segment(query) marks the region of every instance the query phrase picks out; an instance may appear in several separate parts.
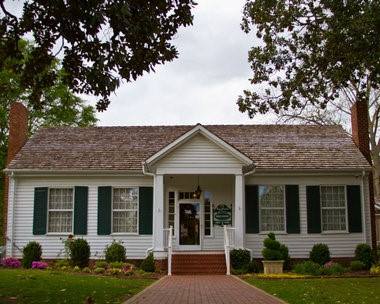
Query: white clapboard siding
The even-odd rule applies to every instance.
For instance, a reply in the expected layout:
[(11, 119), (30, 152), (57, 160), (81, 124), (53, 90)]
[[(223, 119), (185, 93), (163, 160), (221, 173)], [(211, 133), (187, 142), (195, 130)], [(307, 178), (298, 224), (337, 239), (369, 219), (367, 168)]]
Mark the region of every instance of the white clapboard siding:
[(232, 156), (230, 152), (227, 152), (216, 144), (205, 137), (205, 136), (198, 134), (186, 142), (170, 153), (157, 163), (157, 169), (166, 168), (164, 169), (173, 168), (179, 169), (184, 168), (190, 168), (195, 169), (199, 168), (203, 170), (209, 168), (232, 168), (241, 169), (242, 163), (233, 156)]
[[(343, 233), (307, 234), (306, 185), (331, 184), (340, 184), (361, 185), (361, 177), (353, 176), (337, 176), (293, 177), (287, 177), (256, 177), (248, 178), (246, 182), (252, 184), (299, 184), (300, 204), (300, 222), (301, 234), (279, 234), (275, 236), (289, 248), (289, 253), (292, 258), (307, 258), (313, 245), (317, 243), (324, 243), (328, 245), (333, 257), (353, 257), (356, 245), (364, 242), (371, 243), (370, 226), (369, 201), (368, 196), (368, 184), (366, 179), (364, 192), (365, 202), (366, 236), (362, 233)], [(245, 239), (245, 246), (252, 250), (253, 256), (257, 258), (261, 257), (262, 245), (267, 234), (246, 234)]]
[[(126, 248), (127, 258), (133, 259), (145, 257), (145, 253), (148, 248), (152, 247), (152, 235), (129, 235), (101, 236), (97, 235), (97, 206), (98, 186), (152, 186), (152, 179), (149, 177), (144, 178), (138, 177), (116, 178), (111, 177), (85, 178), (70, 177), (60, 178), (21, 178), (17, 179), (14, 221), (14, 242), (17, 247), (21, 248), (30, 241), (34, 240), (39, 242), (43, 249), (43, 258), (51, 259), (64, 257), (64, 247), (63, 242), (66, 236), (52, 235), (40, 235), (36, 236), (32, 234), (33, 222), (33, 213), (34, 187), (62, 187), (89, 186), (88, 211), (88, 234), (82, 237), (88, 241), (91, 248), (91, 258), (98, 258), (104, 257), (104, 248), (114, 240), (122, 241)], [(21, 257), (21, 252), (14, 248), (14, 256)]]

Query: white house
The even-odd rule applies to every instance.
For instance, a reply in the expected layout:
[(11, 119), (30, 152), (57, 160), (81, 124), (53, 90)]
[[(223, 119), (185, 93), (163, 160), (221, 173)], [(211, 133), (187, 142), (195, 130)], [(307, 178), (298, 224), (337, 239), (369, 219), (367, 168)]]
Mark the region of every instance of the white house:
[(327, 243), (334, 258), (348, 258), (353, 256), (356, 245), (360, 243), (373, 244), (375, 234), (371, 222), (372, 205), (370, 201), (369, 178), (371, 167), (352, 139), (338, 126), (284, 125), (218, 125), (125, 127), (57, 128), (41, 129), (24, 144), (21, 109), (17, 104), (11, 112), (11, 126), (10, 143), (15, 154), (6, 170), (9, 180), (6, 255), (21, 257), (20, 248), (33, 239), (42, 245), (44, 259), (64, 258), (64, 241), (70, 234), (87, 239), (91, 247), (91, 254), (94, 259), (104, 257), (104, 247), (116, 239), (123, 242), (129, 259), (142, 259), (151, 250), (157, 260), (168, 258), (169, 226), (173, 227), (172, 248), (173, 254), (219, 254), (224, 252), (226, 240), (234, 247), (250, 249), (253, 257), (260, 258), (263, 240), (268, 232), (275, 232), (279, 240), (288, 246), (291, 258), (305, 258), (315, 243)]

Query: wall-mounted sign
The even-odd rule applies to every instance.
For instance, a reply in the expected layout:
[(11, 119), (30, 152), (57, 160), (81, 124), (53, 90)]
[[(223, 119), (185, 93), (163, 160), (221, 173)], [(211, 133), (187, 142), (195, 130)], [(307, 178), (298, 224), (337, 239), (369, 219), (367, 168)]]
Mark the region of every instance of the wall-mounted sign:
[(213, 224), (216, 226), (232, 225), (232, 207), (233, 206), (229, 207), (225, 204), (220, 204), (216, 206), (216, 207), (213, 211)]

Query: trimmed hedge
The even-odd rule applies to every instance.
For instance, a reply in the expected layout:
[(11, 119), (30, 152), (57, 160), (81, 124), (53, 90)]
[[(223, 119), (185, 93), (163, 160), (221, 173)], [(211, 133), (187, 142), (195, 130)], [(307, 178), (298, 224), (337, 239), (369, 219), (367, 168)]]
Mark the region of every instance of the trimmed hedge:
[(84, 239), (78, 238), (80, 239), (75, 239), (71, 241), (70, 240), (69, 246), (70, 256), (71, 262), (73, 266), (77, 266), (81, 268), (87, 267), (89, 263), (90, 253), (90, 247), (85, 239)]
[(236, 270), (241, 269), (247, 268), (251, 260), (250, 253), (248, 250), (244, 249), (232, 249), (230, 253), (230, 261), (232, 268)]
[(360, 261), (365, 265), (365, 269), (370, 269), (374, 259), (373, 258), (372, 251), (371, 247), (367, 244), (358, 244), (356, 247), (355, 252), (355, 256), (356, 260)]
[(323, 265), (331, 260), (329, 248), (326, 244), (318, 243), (320, 244), (315, 244), (309, 254), (310, 260), (320, 265)]
[(125, 262), (126, 256), (126, 250), (124, 246), (121, 243), (114, 241), (110, 244), (112, 245), (107, 246), (105, 250), (105, 259), (108, 263), (115, 262)]
[(30, 241), (23, 249), (23, 253), (22, 266), (25, 268), (31, 268), (33, 260), (34, 261), (40, 261), (41, 259), (42, 253), (42, 249), (41, 245), (38, 242), (34, 241)]

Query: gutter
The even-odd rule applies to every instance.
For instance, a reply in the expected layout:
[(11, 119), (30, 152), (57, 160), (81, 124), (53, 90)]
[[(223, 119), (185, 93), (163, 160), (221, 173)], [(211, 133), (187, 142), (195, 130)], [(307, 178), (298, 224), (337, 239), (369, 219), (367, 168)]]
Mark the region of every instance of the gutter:
[(84, 176), (90, 175), (88, 176), (95, 175), (93, 176), (100, 175), (128, 175), (143, 176), (142, 172), (138, 170), (133, 171), (129, 170), (84, 170), (76, 169), (78, 170), (66, 169), (52, 169), (48, 170), (44, 169), (4, 169), (3, 172), (8, 175), (14, 174), (21, 175), (29, 175), (27, 176), (36, 175), (74, 175), (81, 176), (86, 175)]
[(362, 172), (361, 187), (362, 188), (361, 193), (361, 197), (362, 205), (361, 203), (362, 212), (362, 216), (363, 234), (363, 243), (367, 243), (366, 240), (367, 236), (366, 225), (366, 220), (365, 211), (364, 204), (365, 206), (364, 185), (365, 171), (363, 170)]

